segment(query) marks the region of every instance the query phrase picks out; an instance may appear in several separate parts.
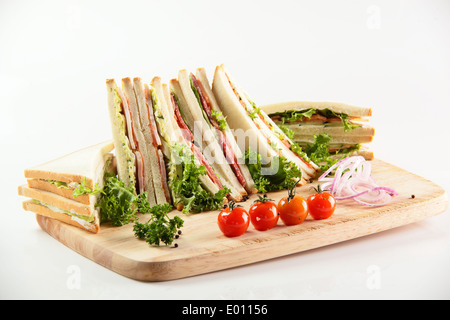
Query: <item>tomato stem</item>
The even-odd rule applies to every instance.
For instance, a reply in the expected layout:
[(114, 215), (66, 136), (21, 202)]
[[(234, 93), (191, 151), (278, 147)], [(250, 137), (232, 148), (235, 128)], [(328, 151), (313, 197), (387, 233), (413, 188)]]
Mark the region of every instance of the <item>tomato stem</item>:
[(275, 201), (272, 199), (268, 198), (266, 194), (262, 195), (264, 196), (258, 195), (258, 199), (254, 201), (254, 203), (261, 202), (261, 203), (265, 203), (271, 201)]
[(301, 180), (300, 178), (293, 186), (292, 188), (288, 190), (288, 196), (287, 200), (289, 204), (291, 199), (292, 200), (294, 198), (295, 194), (295, 188)]
[(232, 211), (237, 207), (243, 207), (240, 205), (238, 205), (234, 202), (236, 201), (231, 200), (228, 204), (228, 206), (230, 209), (230, 211)]
[(320, 194), (324, 191), (323, 190), (320, 184), (318, 184), (317, 188), (315, 187), (311, 187), (311, 189), (313, 189), (316, 193)]

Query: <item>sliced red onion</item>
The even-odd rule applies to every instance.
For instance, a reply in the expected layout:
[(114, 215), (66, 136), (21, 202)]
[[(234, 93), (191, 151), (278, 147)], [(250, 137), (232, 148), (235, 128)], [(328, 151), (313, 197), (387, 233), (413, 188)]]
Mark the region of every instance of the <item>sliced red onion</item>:
[[(328, 191), (338, 200), (352, 199), (361, 204), (371, 206), (380, 206), (385, 205), (391, 201), (393, 197), (399, 194), (391, 188), (383, 187), (378, 186), (371, 175), (372, 166), (370, 162), (366, 160), (361, 156), (353, 156), (340, 160), (321, 175), (317, 181), (324, 182), (321, 186), (322, 190)], [(335, 177), (328, 177), (333, 172)]]

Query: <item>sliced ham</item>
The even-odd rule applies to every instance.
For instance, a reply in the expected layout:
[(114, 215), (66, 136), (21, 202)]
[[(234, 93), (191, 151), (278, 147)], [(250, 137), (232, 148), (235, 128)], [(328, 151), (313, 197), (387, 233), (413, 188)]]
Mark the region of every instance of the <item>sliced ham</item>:
[(146, 191), (145, 189), (145, 185), (144, 180), (145, 179), (144, 160), (141, 152), (137, 150), (135, 151), (134, 152), (136, 161), (137, 173), (138, 177), (138, 181), (139, 193), (142, 193)]
[(197, 146), (192, 142), (194, 141), (193, 136), (183, 119), (180, 112), (179, 107), (172, 93), (171, 95), (171, 100), (174, 107), (174, 115), (177, 122), (182, 132), (184, 138), (186, 142), (191, 149), (194, 154), (199, 162), (204, 165), (207, 171), (207, 174), (212, 181), (221, 189), (224, 187), (212, 168), (206, 160), (201, 152)]
[(225, 134), (221, 130), (219, 125), (216, 119), (212, 115), (212, 104), (201, 82), (197, 80), (195, 76), (191, 72), (190, 77), (194, 86), (199, 94), (202, 107), (210, 122), (216, 130), (220, 145), (227, 161), (235, 174), (240, 184), (245, 188), (246, 181), (238, 164), (237, 159), (235, 155), (233, 150), (230, 145)]
[(157, 159), (159, 167), (161, 177), (161, 181), (163, 188), (165, 197), (168, 203), (171, 203), (171, 197), (168, 185), (166, 168), (163, 154), (162, 150), (163, 146), (157, 128), (156, 120), (155, 120), (153, 107), (152, 105), (151, 94), (149, 90), (148, 86), (144, 86), (144, 91), (148, 113), (149, 127), (152, 137), (152, 143), (157, 152)]

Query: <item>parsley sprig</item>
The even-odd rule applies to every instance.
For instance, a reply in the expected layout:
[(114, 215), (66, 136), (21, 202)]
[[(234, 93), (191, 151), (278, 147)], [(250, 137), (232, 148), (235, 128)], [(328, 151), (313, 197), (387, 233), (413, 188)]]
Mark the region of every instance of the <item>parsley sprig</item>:
[(145, 223), (135, 222), (133, 229), (136, 237), (144, 240), (151, 245), (159, 246), (161, 242), (167, 245), (171, 245), (175, 238), (181, 233), (179, 229), (183, 226), (184, 221), (180, 217), (176, 216), (171, 219), (167, 214), (172, 210), (172, 206), (169, 204), (160, 205), (160, 204), (150, 208), (149, 212), (151, 215), (150, 219)]
[[(147, 199), (147, 193), (145, 192), (137, 196), (132, 187), (128, 187), (114, 175), (107, 175), (105, 181), (105, 186), (101, 191), (101, 195), (97, 205), (100, 209), (102, 222), (110, 222), (114, 226), (122, 226), (134, 221), (135, 222), (133, 230), (138, 238), (143, 239), (150, 244), (159, 246), (162, 242), (169, 246), (176, 236), (177, 229), (182, 227), (184, 221), (179, 217), (169, 218), (168, 213), (174, 208), (169, 204), (151, 206)], [(137, 213), (147, 214), (151, 214), (150, 219), (144, 223), (139, 223)]]

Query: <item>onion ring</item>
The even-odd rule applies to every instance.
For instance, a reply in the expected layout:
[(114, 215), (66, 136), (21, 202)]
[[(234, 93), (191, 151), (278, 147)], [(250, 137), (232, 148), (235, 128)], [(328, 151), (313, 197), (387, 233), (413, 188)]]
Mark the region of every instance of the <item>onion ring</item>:
[[(371, 175), (372, 166), (370, 162), (366, 160), (361, 156), (353, 156), (342, 159), (332, 166), (321, 175), (317, 181), (324, 182), (321, 186), (322, 190), (330, 192), (334, 196), (336, 200), (352, 199), (358, 203), (369, 206), (382, 206), (387, 204), (391, 201), (393, 197), (399, 194), (392, 188), (378, 186)], [(334, 171), (334, 177), (328, 177)]]

